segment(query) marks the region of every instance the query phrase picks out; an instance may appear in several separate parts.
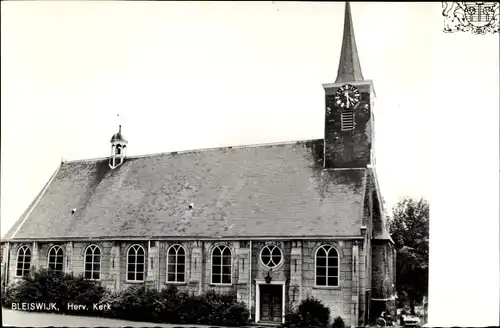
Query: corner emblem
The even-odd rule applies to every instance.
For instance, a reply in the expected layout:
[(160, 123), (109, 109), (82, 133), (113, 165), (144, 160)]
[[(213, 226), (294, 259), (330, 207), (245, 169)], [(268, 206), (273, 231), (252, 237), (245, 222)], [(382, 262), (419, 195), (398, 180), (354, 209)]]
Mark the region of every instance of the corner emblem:
[(500, 4), (497, 2), (442, 2), (442, 14), (444, 18), (444, 24), (443, 31), (446, 33), (451, 33), (459, 31), (464, 32), (470, 31), (473, 34), (478, 34), (483, 35), (487, 33), (499, 33), (500, 19)]

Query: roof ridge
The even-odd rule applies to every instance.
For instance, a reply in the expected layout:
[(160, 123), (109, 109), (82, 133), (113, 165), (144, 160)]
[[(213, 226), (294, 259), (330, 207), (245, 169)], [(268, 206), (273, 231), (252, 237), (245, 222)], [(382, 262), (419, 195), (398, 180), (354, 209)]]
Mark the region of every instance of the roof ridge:
[[(321, 138), (315, 139), (308, 139), (289, 141), (272, 142), (268, 143), (251, 144), (230, 146), (221, 146), (215, 147), (194, 149), (186, 150), (182, 150), (144, 154), (140, 155), (126, 156), (126, 159), (135, 159), (152, 157), (171, 154), (172, 155), (193, 153), (218, 150), (231, 149), (239, 149), (252, 148), (272, 146), (287, 145), (295, 144), (312, 141), (325, 140)], [(64, 164), (69, 163), (94, 162), (97, 161), (106, 160), (110, 157), (100, 157), (98, 158), (84, 159), (68, 160), (64, 161)]]

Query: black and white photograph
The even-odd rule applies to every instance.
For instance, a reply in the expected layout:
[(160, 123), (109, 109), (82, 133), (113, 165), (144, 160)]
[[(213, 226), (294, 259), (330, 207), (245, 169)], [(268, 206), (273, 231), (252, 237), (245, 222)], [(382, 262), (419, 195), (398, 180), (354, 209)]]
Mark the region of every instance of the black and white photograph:
[(2, 1), (1, 6), (1, 283), (2, 327), (254, 327), (297, 328), (498, 326), (500, 317), (499, 190), (499, 3), (483, 2), (143, 1)]

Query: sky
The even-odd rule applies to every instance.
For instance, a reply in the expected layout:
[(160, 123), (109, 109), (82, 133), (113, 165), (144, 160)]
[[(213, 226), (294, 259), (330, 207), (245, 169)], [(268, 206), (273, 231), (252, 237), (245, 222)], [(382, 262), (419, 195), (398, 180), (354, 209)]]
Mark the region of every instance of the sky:
[[(128, 156), (204, 148), (324, 138), (324, 91), (321, 84), (335, 82), (342, 37), (344, 2), (143, 2), (17, 1), (1, 3), (1, 228), (3, 236), (42, 188), (62, 160), (75, 160), (110, 156), (110, 137), (121, 123), (128, 142)], [(493, 242), (486, 248), (498, 250), (498, 176), (499, 46), (498, 35), (479, 36), (468, 33), (442, 33), (441, 3), (380, 3), (356, 2), (351, 5), (356, 40), (364, 77), (373, 80), (377, 96), (374, 108), (376, 169), (383, 196), (389, 209), (405, 196), (428, 199), (431, 204), (431, 250), (442, 257), (449, 248), (437, 243), (441, 237), (478, 235)], [(468, 247), (464, 251), (473, 256), (478, 250)], [(436, 267), (446, 265), (436, 257)], [(490, 263), (498, 271), (498, 259)], [(450, 292), (457, 286), (448, 280)], [(433, 221), (434, 213), (444, 219)]]

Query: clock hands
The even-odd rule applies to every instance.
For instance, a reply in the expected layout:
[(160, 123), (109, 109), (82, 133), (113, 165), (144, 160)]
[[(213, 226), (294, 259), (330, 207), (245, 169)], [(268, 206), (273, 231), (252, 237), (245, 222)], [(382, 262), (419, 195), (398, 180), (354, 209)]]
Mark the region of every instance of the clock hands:
[(344, 85), (337, 90), (335, 98), (336, 100), (336, 104), (343, 108), (349, 108), (354, 106), (360, 102), (360, 96), (359, 92), (354, 86), (348, 85)]
[(345, 107), (350, 107), (350, 102), (354, 100), (354, 99), (349, 96), (349, 91), (345, 91), (347, 92), (344, 92), (344, 96), (345, 94), (347, 104), (346, 104), (347, 106)]

